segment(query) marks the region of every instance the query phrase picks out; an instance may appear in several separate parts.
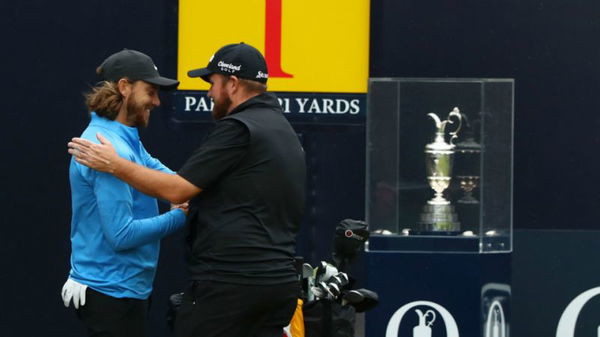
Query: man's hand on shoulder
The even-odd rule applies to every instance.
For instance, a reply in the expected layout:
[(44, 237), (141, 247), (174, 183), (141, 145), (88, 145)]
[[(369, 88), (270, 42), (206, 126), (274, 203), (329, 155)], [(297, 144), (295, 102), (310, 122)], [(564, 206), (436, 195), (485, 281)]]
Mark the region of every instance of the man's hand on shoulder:
[(75, 137), (68, 144), (68, 150), (69, 154), (73, 155), (76, 161), (81, 164), (98, 171), (112, 173), (116, 171), (119, 157), (111, 142), (99, 133), (97, 133), (97, 138), (100, 142), (100, 144), (94, 143), (86, 139)]

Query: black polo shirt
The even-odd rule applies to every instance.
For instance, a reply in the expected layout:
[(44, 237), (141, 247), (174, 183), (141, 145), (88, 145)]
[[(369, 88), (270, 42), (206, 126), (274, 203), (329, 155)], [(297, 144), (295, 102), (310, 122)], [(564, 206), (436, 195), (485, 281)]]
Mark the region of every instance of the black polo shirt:
[(197, 149), (178, 172), (178, 174), (190, 182), (203, 190), (207, 189), (222, 176), (234, 167), (246, 153), (250, 135), (248, 129), (240, 122), (233, 119), (228, 119), (217, 122), (216, 126), (203, 142), (202, 146)]
[(306, 170), (303, 151), (296, 134), (284, 116), (275, 96), (271, 94), (262, 94), (242, 103), (227, 116), (217, 122), (215, 128), (179, 171), (180, 176), (203, 190), (190, 201), (187, 248), (188, 264), (192, 278), (198, 280), (211, 280), (241, 284), (275, 284), (291, 282), (297, 279), (293, 257), (295, 253), (295, 236), (298, 230), (304, 208)]

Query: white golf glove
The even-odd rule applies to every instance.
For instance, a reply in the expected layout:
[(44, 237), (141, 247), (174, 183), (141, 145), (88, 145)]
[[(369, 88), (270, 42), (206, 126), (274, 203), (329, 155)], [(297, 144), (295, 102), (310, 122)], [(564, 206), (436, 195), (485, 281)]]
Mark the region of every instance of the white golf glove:
[(86, 293), (87, 285), (82, 284), (75, 281), (69, 278), (65, 283), (62, 289), (62, 294), (61, 292), (62, 297), (65, 307), (69, 307), (72, 298), (75, 309), (77, 309), (81, 306), (85, 306), (86, 297)]

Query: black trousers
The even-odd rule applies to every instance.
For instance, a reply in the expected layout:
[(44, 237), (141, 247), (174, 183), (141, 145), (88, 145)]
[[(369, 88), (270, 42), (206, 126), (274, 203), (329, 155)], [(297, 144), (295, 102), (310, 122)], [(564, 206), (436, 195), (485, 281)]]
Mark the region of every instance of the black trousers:
[(86, 291), (86, 304), (77, 310), (77, 315), (87, 328), (88, 336), (93, 337), (148, 337), (147, 326), (148, 300), (143, 300), (127, 298), (115, 298), (98, 292), (93, 290), (88, 287)]
[(240, 285), (207, 281), (194, 281), (185, 292), (182, 303), (175, 322), (175, 336), (180, 337), (282, 337), (284, 327), (288, 325), (296, 308), (300, 287), (298, 282), (276, 285)]

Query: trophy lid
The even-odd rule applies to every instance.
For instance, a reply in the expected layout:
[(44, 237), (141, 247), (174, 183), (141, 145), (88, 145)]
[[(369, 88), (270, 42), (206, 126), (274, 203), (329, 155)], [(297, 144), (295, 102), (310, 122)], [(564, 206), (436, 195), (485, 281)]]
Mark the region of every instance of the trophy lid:
[(480, 152), (481, 150), (481, 145), (475, 141), (474, 137), (469, 137), (464, 140), (456, 144), (456, 149), (457, 151), (470, 152)]
[(456, 144), (456, 150), (459, 152), (480, 153), (482, 146), (475, 139), (475, 133), (474, 131), (479, 124), (480, 124), (480, 120), (478, 119), (471, 121), (469, 117), (465, 114), (461, 113), (462, 120), (464, 121), (464, 139)]

